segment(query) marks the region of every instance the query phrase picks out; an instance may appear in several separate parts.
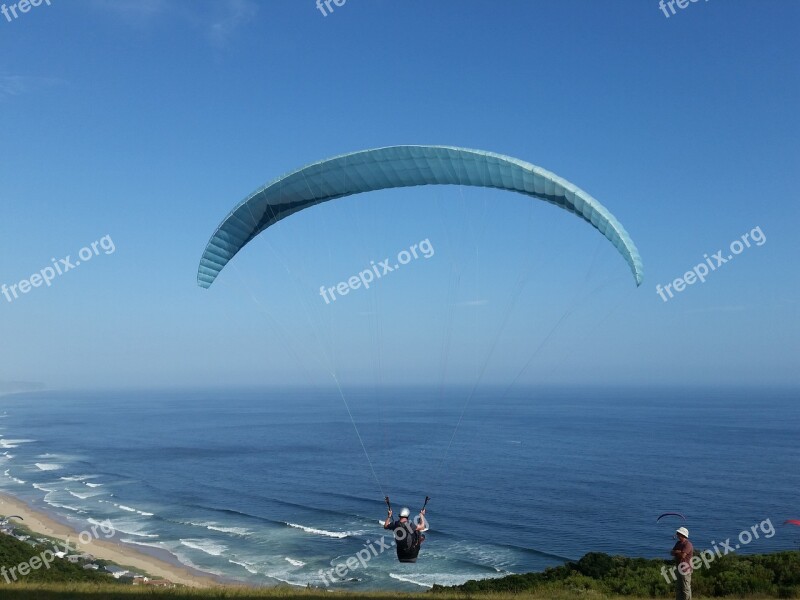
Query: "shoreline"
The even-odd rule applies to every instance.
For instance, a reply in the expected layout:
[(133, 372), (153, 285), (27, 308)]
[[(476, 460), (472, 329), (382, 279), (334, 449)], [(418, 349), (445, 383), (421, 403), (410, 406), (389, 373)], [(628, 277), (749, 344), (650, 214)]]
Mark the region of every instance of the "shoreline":
[(198, 588), (220, 587), (224, 585), (246, 587), (244, 584), (229, 582), (213, 574), (182, 565), (175, 559), (176, 564), (113, 539), (97, 539), (94, 535), (88, 543), (81, 543), (78, 538), (80, 532), (70, 526), (59, 521), (45, 511), (5, 492), (0, 492), (0, 515), (6, 516), (15, 514), (24, 518), (20, 524), (36, 534), (65, 542), (69, 540), (70, 545), (99, 559), (107, 560), (123, 567), (132, 567), (154, 577), (166, 579), (176, 584)]

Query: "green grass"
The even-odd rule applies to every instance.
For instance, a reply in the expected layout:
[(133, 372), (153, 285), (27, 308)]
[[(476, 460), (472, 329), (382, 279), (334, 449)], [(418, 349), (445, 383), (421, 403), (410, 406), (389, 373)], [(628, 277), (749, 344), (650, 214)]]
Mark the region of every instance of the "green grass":
[[(13, 586), (0, 586), (0, 597), (4, 600), (130, 600), (142, 598), (162, 598), (172, 600), (207, 600), (211, 599), (252, 600), (267, 599), (306, 600), (433, 600), (430, 593), (370, 592), (330, 592), (320, 589), (302, 589), (283, 587), (256, 589), (235, 588), (231, 587), (199, 590), (182, 588), (168, 589), (149, 589), (138, 586), (109, 586), (85, 584), (66, 584), (62, 585), (44, 584), (18, 584)], [(436, 600), (508, 600), (576, 600), (577, 596), (573, 593), (565, 592), (560, 594), (524, 592), (518, 594), (502, 593), (484, 593), (476, 595), (452, 592), (436, 595)], [(619, 600), (593, 593), (580, 596), (581, 600)]]
[[(222, 588), (197, 590), (184, 588), (166, 589), (149, 589), (136, 586), (116, 586), (74, 583), (61, 585), (47, 584), (19, 584), (12, 586), (0, 586), (0, 597), (4, 600), (132, 600), (146, 598), (173, 600), (208, 600), (212, 599), (251, 600), (275, 599), (298, 600), (432, 600), (432, 593), (368, 592), (330, 592), (323, 590), (306, 590), (282, 587), (257, 589)], [(485, 592), (481, 593), (449, 592), (436, 594), (436, 600), (646, 600), (635, 596), (608, 595), (592, 590), (582, 592), (566, 589), (540, 589), (512, 593)], [(733, 596), (747, 600), (768, 600), (769, 596), (758, 595)], [(674, 598), (673, 592), (664, 598)]]

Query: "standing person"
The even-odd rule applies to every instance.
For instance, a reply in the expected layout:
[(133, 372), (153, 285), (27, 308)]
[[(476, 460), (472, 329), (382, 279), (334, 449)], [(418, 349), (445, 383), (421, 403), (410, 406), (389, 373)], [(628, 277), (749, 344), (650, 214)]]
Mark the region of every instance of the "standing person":
[(693, 546), (689, 539), (689, 533), (686, 527), (680, 527), (676, 532), (678, 540), (670, 553), (675, 559), (678, 564), (676, 584), (676, 600), (692, 600), (691, 586), (692, 568), (691, 562), (693, 555)]
[(425, 507), (421, 510), (416, 524), (409, 520), (410, 512), (410, 508), (404, 507), (400, 513), (400, 518), (396, 521), (392, 522), (393, 510), (389, 506), (387, 517), (384, 523), (384, 529), (392, 530), (394, 534), (398, 559), (401, 562), (415, 563), (417, 559), (421, 544), (426, 538), (421, 532), (427, 530), (428, 526), (425, 516), (426, 511)]

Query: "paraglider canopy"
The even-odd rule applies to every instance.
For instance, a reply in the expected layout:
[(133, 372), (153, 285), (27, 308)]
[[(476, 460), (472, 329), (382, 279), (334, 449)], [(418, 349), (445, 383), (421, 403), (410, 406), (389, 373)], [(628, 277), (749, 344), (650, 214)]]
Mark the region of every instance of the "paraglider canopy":
[(668, 512), (662, 514), (658, 517), (656, 521), (657, 523), (663, 518), (667, 516), (675, 516), (679, 517), (685, 521), (686, 521), (686, 517), (683, 514), (675, 512)]
[(7, 524), (10, 519), (17, 519), (21, 521), (25, 521), (24, 520), (22, 516), (14, 515), (10, 515), (6, 517), (5, 517), (0, 520), (0, 525), (4, 525)]
[(484, 187), (516, 192), (551, 203), (578, 216), (598, 230), (613, 244), (630, 266), (637, 286), (641, 284), (643, 277), (643, 264), (635, 245), (619, 221), (600, 203), (575, 185), (542, 168), (515, 158), (485, 151), (445, 146), (393, 146), (346, 154), (312, 164), (280, 177), (252, 193), (228, 214), (211, 237), (201, 258), (197, 276), (198, 285), (207, 289), (231, 259), (256, 236), (279, 221), (295, 213), (327, 201), (355, 194), (384, 189), (426, 185), (458, 185)]

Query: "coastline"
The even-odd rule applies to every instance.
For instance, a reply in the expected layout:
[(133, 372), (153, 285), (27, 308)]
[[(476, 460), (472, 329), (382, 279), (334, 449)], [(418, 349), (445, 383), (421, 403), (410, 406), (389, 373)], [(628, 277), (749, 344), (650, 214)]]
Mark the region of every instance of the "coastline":
[(33, 532), (65, 542), (69, 539), (69, 544), (100, 559), (107, 560), (121, 566), (135, 568), (155, 577), (167, 579), (173, 583), (186, 586), (200, 588), (218, 587), (226, 583), (215, 576), (192, 568), (171, 563), (118, 541), (93, 538), (86, 544), (80, 542), (78, 538), (80, 532), (56, 520), (46, 512), (4, 492), (0, 492), (0, 515), (6, 516), (15, 514), (23, 517), (22, 525)]

